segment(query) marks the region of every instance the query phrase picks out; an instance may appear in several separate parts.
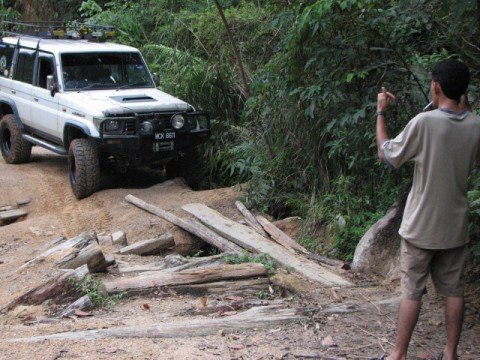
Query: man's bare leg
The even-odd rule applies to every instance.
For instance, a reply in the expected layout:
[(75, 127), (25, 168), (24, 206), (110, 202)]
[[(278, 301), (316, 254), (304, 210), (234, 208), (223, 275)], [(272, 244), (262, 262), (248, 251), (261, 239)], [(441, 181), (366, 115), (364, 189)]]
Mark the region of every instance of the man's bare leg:
[(445, 317), (447, 336), (447, 342), (446, 346), (444, 350), (444, 360), (456, 360), (457, 358), (456, 354), (459, 341), (461, 333), (463, 323), (464, 309), (464, 297), (447, 297), (445, 311)]
[(421, 305), (421, 301), (415, 300), (403, 299), (400, 305), (397, 328), (396, 346), (394, 352), (386, 359), (391, 360), (406, 360), (408, 348), (411, 337), (419, 316)]

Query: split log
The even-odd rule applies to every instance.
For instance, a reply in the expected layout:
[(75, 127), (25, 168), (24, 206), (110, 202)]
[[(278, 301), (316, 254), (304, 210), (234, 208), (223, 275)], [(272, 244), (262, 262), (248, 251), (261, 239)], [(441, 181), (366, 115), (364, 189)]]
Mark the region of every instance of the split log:
[(329, 266), (335, 268), (343, 269), (347, 270), (350, 268), (348, 264), (342, 261), (334, 259), (329, 258), (325, 256), (318, 254), (309, 253), (304, 255), (311, 259)]
[(143, 274), (129, 278), (123, 278), (118, 280), (104, 281), (105, 288), (108, 294), (113, 294), (121, 292), (136, 293), (145, 293), (159, 288), (176, 285), (196, 284), (227, 280), (242, 279), (266, 276), (267, 272), (263, 265), (255, 263), (245, 263), (247, 264), (225, 265), (203, 269), (187, 270), (176, 272), (158, 272)]
[(18, 208), (14, 206), (10, 206), (6, 205), (4, 206), (0, 206), (0, 212), (4, 212), (14, 210)]
[(89, 272), (87, 265), (84, 265), (74, 270), (68, 270), (54, 278), (32, 289), (15, 299), (2, 309), (1, 312), (6, 310), (9, 311), (17, 306), (21, 304), (30, 305), (39, 305), (49, 299), (55, 299), (63, 295), (71, 293), (76, 291), (75, 283), (82, 281)]
[(11, 209), (13, 210), (9, 210), (0, 212), (0, 222), (5, 223), (13, 222), (14, 221), (22, 217), (27, 216), (28, 212), (22, 209)]
[(73, 341), (92, 340), (108, 338), (180, 338), (212, 335), (221, 331), (230, 333), (241, 330), (264, 328), (272, 328), (284, 324), (303, 321), (307, 318), (297, 309), (283, 309), (276, 306), (267, 306), (265, 307), (256, 307), (239, 314), (233, 316), (220, 318), (192, 319), (186, 321), (170, 323), (163, 323), (155, 325), (150, 325), (123, 327), (107, 329), (90, 330), (71, 332), (67, 332), (49, 335), (12, 339), (6, 340), (9, 342), (26, 342), (30, 343), (43, 342), (46, 340), (69, 340)]
[(225, 217), (219, 213), (202, 204), (189, 204), (182, 207), (183, 209), (197, 217), (200, 221), (220, 234), (229, 240), (251, 251), (267, 254), (278, 263), (286, 267), (291, 268), (296, 272), (310, 280), (321, 283), (328, 286), (352, 286), (350, 282), (337, 274), (302, 256), (297, 254), (293, 254), (281, 246), (261, 236), (248, 227), (237, 223)]
[(74, 269), (85, 264), (87, 264), (90, 272), (95, 273), (101, 272), (105, 272), (108, 266), (108, 264), (100, 247), (97, 243), (90, 243), (87, 247), (79, 249), (73, 247), (69, 253), (60, 259), (56, 261), (55, 265), (57, 265), (62, 269)]
[(140, 241), (125, 247), (124, 247), (116, 252), (122, 255), (126, 254), (147, 255), (151, 255), (160, 253), (162, 251), (175, 246), (174, 238), (172, 234), (167, 232), (161, 236), (151, 239)]
[(68, 253), (73, 248), (81, 249), (86, 247), (93, 242), (97, 242), (96, 234), (93, 230), (89, 232), (85, 232), (76, 237), (70, 239), (64, 242), (45, 251), (38, 256), (31, 260), (27, 262), (18, 269), (21, 270), (32, 265), (45, 261), (47, 258), (51, 257), (56, 259), (61, 258), (63, 254)]
[(268, 237), (268, 235), (265, 231), (252, 213), (246, 208), (242, 202), (236, 200), (235, 204), (238, 210), (241, 212), (245, 219), (246, 223), (252, 227), (256, 232), (263, 236)]
[(265, 218), (262, 216), (258, 216), (256, 218), (265, 231), (278, 243), (286, 248), (290, 250), (295, 250), (299, 252), (305, 254), (309, 252), (307, 250), (286, 234)]
[(180, 256), (180, 259), (172, 259), (167, 257), (163, 260), (148, 264), (137, 265), (119, 264), (118, 271), (123, 274), (125, 273), (146, 272), (156, 271), (173, 272), (196, 268), (217, 266), (223, 264), (223, 255), (217, 255), (213, 256), (189, 259)]
[(132, 195), (127, 195), (125, 199), (132, 204), (144, 210), (162, 218), (195, 235), (206, 242), (226, 253), (232, 253), (241, 254), (243, 249), (237, 245), (226, 239), (199, 223), (193, 220), (186, 220), (153, 205), (149, 204), (142, 200)]
[(210, 295), (220, 295), (218, 296), (236, 295), (240, 294), (244, 296), (248, 295), (253, 296), (258, 294), (263, 291), (268, 291), (270, 283), (268, 278), (264, 277), (259, 278), (231, 281), (222, 281), (202, 284), (184, 285), (176, 285), (169, 288), (178, 294)]
[(89, 309), (93, 307), (93, 303), (88, 295), (85, 295), (73, 303), (68, 306), (61, 314), (60, 316), (63, 317), (68, 317), (74, 315), (76, 309), (77, 310), (85, 310)]

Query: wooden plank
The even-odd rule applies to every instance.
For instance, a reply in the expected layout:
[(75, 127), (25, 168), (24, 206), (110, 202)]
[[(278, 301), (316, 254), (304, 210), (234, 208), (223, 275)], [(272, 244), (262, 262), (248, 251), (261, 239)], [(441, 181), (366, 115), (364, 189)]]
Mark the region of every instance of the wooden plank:
[(146, 202), (132, 195), (127, 195), (125, 199), (132, 204), (144, 210), (160, 217), (199, 237), (199, 238), (223, 251), (223, 252), (241, 254), (243, 251), (241, 247), (222, 237), (207, 227), (191, 219), (187, 220), (181, 218), (160, 208)]
[(16, 206), (12, 206), (6, 205), (4, 206), (0, 206), (0, 212), (4, 212), (14, 210), (18, 208)]
[(245, 206), (242, 202), (236, 200), (235, 204), (238, 210), (241, 212), (245, 219), (246, 223), (252, 227), (256, 232), (263, 236), (268, 237), (268, 235), (262, 227), (255, 217)]
[(278, 243), (286, 248), (290, 250), (295, 250), (305, 254), (309, 252), (307, 250), (286, 234), (265, 218), (262, 216), (257, 216), (256, 220), (257, 219), (259, 223), (263, 228), (271, 237), (273, 239)]
[(213, 256), (197, 258), (185, 258), (186, 263), (173, 265), (168, 261), (166, 259), (147, 264), (136, 265), (132, 265), (119, 263), (118, 270), (122, 274), (126, 273), (143, 272), (155, 271), (172, 272), (176, 272), (188, 269), (198, 268), (203, 267), (207, 267), (218, 266), (223, 264), (223, 255), (217, 255)]
[(182, 208), (196, 217), (203, 223), (231, 241), (249, 250), (260, 253), (266, 253), (281, 265), (292, 269), (299, 274), (310, 280), (329, 286), (352, 286), (350, 282), (337, 274), (302, 256), (290, 252), (283, 247), (261, 236), (248, 227), (235, 222), (225, 217), (221, 214), (203, 204), (189, 204), (182, 207)]
[(6, 223), (7, 222), (12, 222), (18, 219), (27, 215), (29, 213), (25, 210), (21, 209), (12, 209), (14, 210), (9, 210), (0, 212), (0, 222)]
[(76, 309), (77, 310), (86, 310), (92, 308), (93, 308), (93, 304), (89, 296), (85, 295), (77, 300), (73, 303), (68, 306), (61, 314), (60, 317), (68, 317), (74, 315)]
[(57, 259), (57, 260), (74, 249), (81, 249), (88, 246), (89, 244), (94, 242), (98, 243), (95, 231), (88, 231), (90, 232), (85, 232), (76, 237), (72, 238), (53, 247), (45, 251), (33, 259), (30, 260), (20, 267), (19, 270), (21, 270), (32, 265), (45, 261), (47, 258), (51, 257)]
[(242, 279), (266, 276), (267, 273), (263, 265), (255, 263), (247, 263), (243, 264), (228, 265), (190, 270), (185, 270), (177, 272), (162, 272), (164, 271), (143, 274), (129, 278), (122, 278), (117, 280), (103, 281), (108, 294), (113, 294), (121, 292), (136, 293), (145, 293), (159, 288), (176, 285), (196, 284), (227, 280)]
[(132, 244), (128, 246), (124, 247), (117, 251), (117, 253), (122, 255), (127, 254), (133, 254), (145, 256), (146, 255), (151, 255), (160, 253), (162, 251), (175, 246), (174, 238), (172, 234), (168, 232), (164, 234), (155, 238), (141, 241)]
[(69, 332), (23, 338), (5, 340), (8, 342), (27, 343), (32, 343), (43, 342), (47, 340), (68, 340), (73, 341), (92, 340), (110, 338), (180, 338), (213, 335), (221, 331), (226, 333), (230, 333), (241, 330), (264, 328), (272, 328), (284, 324), (289, 324), (293, 322), (298, 322), (306, 320), (306, 318), (299, 309), (291, 308), (284, 309), (277, 306), (265, 306), (261, 307), (254, 307), (242, 313), (233, 316), (220, 318), (204, 318), (190, 319), (180, 322), (174, 322), (151, 325), (141, 325), (104, 329)]

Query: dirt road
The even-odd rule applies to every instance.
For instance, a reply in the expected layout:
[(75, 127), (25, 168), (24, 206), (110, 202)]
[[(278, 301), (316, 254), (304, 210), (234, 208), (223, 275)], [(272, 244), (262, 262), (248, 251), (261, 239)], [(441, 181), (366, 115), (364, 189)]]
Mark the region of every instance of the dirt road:
[[(169, 339), (110, 339), (86, 341), (47, 341), (40, 344), (22, 344), (7, 342), (7, 339), (77, 330), (108, 328), (129, 325), (159, 324), (163, 322), (185, 321), (206, 316), (197, 314), (199, 299), (193, 296), (167, 296), (161, 293), (124, 299), (112, 309), (94, 309), (93, 317), (74, 319), (51, 318), (52, 305), (47, 303), (40, 306), (20, 308), (10, 313), (0, 315), (0, 359), (297, 359), (301, 358), (330, 359), (366, 359), (386, 352), (393, 347), (396, 311), (395, 300), (381, 306), (373, 302), (398, 297), (398, 284), (379, 284), (378, 279), (364, 278), (347, 274), (358, 286), (348, 289), (337, 289), (336, 294), (319, 286), (308, 285), (311, 290), (282, 298), (289, 306), (315, 309), (307, 322), (267, 329), (226, 335), (219, 334), (205, 337)], [(57, 236), (73, 237), (85, 230), (110, 233), (120, 229), (125, 231), (130, 242), (149, 238), (168, 230), (174, 233), (176, 242), (184, 238), (187, 243), (190, 237), (169, 223), (148, 214), (124, 202), (124, 197), (130, 193), (170, 211), (184, 215), (180, 206), (192, 202), (202, 202), (235, 219), (240, 219), (233, 202), (242, 194), (237, 187), (195, 192), (184, 185), (182, 180), (165, 181), (161, 172), (142, 170), (109, 184), (109, 189), (103, 190), (84, 200), (77, 201), (71, 192), (68, 181), (66, 159), (35, 147), (31, 163), (20, 165), (9, 165), (0, 160), (0, 206), (28, 198), (32, 201), (26, 207), (30, 214), (23, 220), (0, 228), (0, 308), (20, 293), (48, 278), (53, 270), (41, 264), (33, 269), (19, 272), (18, 268), (40, 250), (46, 242)], [(411, 352), (412, 358), (433, 358), (442, 348), (444, 333), (440, 299), (431, 292), (427, 295), (419, 326), (414, 338)], [(478, 340), (480, 317), (478, 309), (470, 308), (468, 312), (460, 352), (462, 359), (480, 359)], [(363, 310), (336, 314), (319, 314), (317, 310), (339, 305), (359, 305)], [(276, 293), (264, 299), (265, 303), (281, 298), (281, 294)], [(320, 343), (330, 335), (336, 344), (327, 346)], [(208, 304), (215, 304), (222, 299), (208, 298)], [(24, 321), (31, 318), (46, 320), (35, 323)]]

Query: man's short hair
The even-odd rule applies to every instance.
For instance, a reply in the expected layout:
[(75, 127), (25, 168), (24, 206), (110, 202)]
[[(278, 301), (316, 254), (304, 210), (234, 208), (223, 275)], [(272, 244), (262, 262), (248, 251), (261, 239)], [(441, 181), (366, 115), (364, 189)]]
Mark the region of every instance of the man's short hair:
[(465, 93), (468, 87), (470, 78), (470, 73), (468, 68), (464, 63), (454, 59), (448, 59), (437, 64), (432, 71), (432, 79), (440, 84), (442, 90), (447, 98), (459, 101), (461, 96)]

